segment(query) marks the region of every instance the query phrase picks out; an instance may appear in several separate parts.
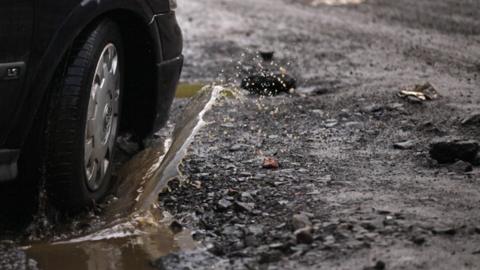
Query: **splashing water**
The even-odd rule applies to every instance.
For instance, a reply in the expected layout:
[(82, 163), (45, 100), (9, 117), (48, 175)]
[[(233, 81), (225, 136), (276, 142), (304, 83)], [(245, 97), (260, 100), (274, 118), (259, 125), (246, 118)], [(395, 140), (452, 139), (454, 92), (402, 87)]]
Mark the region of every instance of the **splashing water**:
[[(220, 97), (229, 96), (242, 97), (239, 91), (221, 86), (205, 86), (192, 100), (177, 120), (171, 139), (148, 148), (136, 155), (133, 159), (126, 163), (119, 173), (119, 191), (120, 197), (105, 208), (103, 217), (105, 225), (103, 229), (97, 230), (87, 235), (68, 240), (63, 240), (52, 244), (44, 243), (33, 244), (24, 248), (29, 256), (39, 263), (43, 267), (50, 269), (89, 269), (91, 264), (106, 269), (152, 269), (149, 267), (139, 267), (142, 262), (155, 259), (175, 251), (193, 249), (196, 245), (187, 229), (175, 235), (166, 225), (172, 222), (172, 218), (167, 212), (161, 212), (156, 203), (159, 194), (167, 185), (170, 180), (180, 177), (178, 168), (195, 136), (206, 123), (204, 119), (205, 114), (210, 111)], [(69, 258), (67, 262), (57, 259), (60, 257)], [(56, 266), (57, 261), (63, 262)]]

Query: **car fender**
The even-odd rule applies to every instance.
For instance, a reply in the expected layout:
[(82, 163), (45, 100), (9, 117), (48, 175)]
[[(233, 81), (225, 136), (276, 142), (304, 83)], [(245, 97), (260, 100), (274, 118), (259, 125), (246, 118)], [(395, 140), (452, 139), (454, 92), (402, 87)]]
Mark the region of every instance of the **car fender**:
[[(84, 0), (74, 7), (57, 28), (52, 35), (45, 50), (40, 52), (33, 51), (28, 69), (30, 74), (25, 89), (24, 94), (13, 122), (14, 125), (8, 134), (15, 134), (15, 136), (8, 136), (7, 144), (15, 148), (20, 148), (25, 141), (40, 106), (51, 83), (57, 68), (64, 58), (68, 50), (72, 45), (75, 40), (87, 27), (98, 19), (106, 16), (110, 13), (117, 11), (125, 11), (135, 15), (143, 21), (148, 28), (155, 46), (153, 47), (158, 48), (155, 52), (157, 62), (162, 61), (161, 40), (158, 31), (158, 27), (153, 20), (155, 15), (146, 1), (136, 0)], [(57, 2), (57, 0), (44, 0), (49, 1)]]

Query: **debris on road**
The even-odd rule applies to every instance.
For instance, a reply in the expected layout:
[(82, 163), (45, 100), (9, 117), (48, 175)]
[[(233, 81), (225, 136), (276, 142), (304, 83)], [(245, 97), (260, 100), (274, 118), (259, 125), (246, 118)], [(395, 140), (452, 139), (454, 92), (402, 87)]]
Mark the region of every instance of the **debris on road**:
[(274, 56), (274, 51), (264, 50), (265, 51), (260, 51), (259, 53), (261, 57), (263, 60), (264, 61), (272, 61)]
[(453, 163), (458, 160), (460, 160), (472, 163), (475, 161), (477, 154), (479, 150), (479, 145), (477, 141), (467, 140), (463, 140), (455, 138), (445, 137), (447, 138), (440, 138), (431, 143), (429, 153), (432, 158), (436, 160), (440, 163)]
[(249, 76), (243, 79), (241, 83), (241, 88), (245, 89), (252, 93), (260, 95), (272, 96), (277, 95), (281, 93), (288, 93), (296, 88), (296, 79), (289, 75), (284, 73), (268, 74), (263, 73)]
[(406, 140), (408, 141), (398, 142), (393, 145), (394, 149), (402, 150), (406, 150), (414, 148), (416, 144), (416, 142), (412, 140)]
[(266, 169), (278, 169), (280, 166), (278, 160), (272, 157), (265, 157), (263, 161), (262, 167)]
[(427, 83), (420, 85), (416, 85), (411, 89), (409, 89), (401, 90), (398, 95), (403, 98), (405, 98), (413, 102), (421, 102), (438, 99), (440, 96), (436, 89), (431, 83), (427, 82)]

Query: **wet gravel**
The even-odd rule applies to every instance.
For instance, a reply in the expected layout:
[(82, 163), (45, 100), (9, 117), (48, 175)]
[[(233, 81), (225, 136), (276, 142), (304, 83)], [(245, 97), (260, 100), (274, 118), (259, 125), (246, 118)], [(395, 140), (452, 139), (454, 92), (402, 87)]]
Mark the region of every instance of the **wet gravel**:
[[(241, 99), (225, 99), (205, 117), (209, 124), (198, 135), (182, 166), (183, 179), (171, 182), (169, 191), (160, 195), (160, 203), (191, 231), (205, 249), (195, 254), (175, 254), (166, 259), (166, 270), (185, 266), (198, 269), (478, 269), (480, 265), (480, 212), (476, 206), (480, 202), (479, 169), (474, 160), (441, 164), (430, 157), (431, 143), (453, 137), (465, 140), (478, 140), (480, 131), (472, 117), (472, 113), (478, 110), (480, 98), (478, 72), (479, 40), (476, 32), (479, 3), (472, 1), (367, 1), (363, 4), (334, 6), (323, 5), (309, 6), (307, 1), (192, 1), (180, 6), (179, 15), (185, 31), (187, 58), (183, 81), (225, 81), (239, 84), (242, 77), (266, 63), (252, 56), (265, 47), (275, 52), (275, 67), (283, 67), (298, 80), (299, 89), (296, 94), (285, 94), (275, 97), (261, 97), (249, 95)], [(397, 95), (400, 90), (427, 82), (433, 83), (441, 98), (426, 102), (413, 102)], [(194, 258), (208, 253), (208, 265), (196, 265)], [(201, 8), (208, 9), (208, 14), (197, 13)]]

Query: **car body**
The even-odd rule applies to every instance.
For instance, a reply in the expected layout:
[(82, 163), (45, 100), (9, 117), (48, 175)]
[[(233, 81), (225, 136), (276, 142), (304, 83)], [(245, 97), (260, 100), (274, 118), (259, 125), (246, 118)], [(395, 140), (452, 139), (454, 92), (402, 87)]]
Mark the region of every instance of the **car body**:
[(182, 48), (182, 36), (172, 5), (173, 1), (163, 0), (10, 0), (0, 2), (0, 181), (14, 180), (17, 176), (19, 159), (41, 113), (42, 105), (48, 97), (51, 86), (76, 40), (83, 31), (100, 20), (107, 18), (119, 26), (125, 46), (125, 94), (122, 111), (124, 118), (121, 123), (121, 129), (130, 130), (142, 137), (160, 127), (166, 122), (183, 63)]

